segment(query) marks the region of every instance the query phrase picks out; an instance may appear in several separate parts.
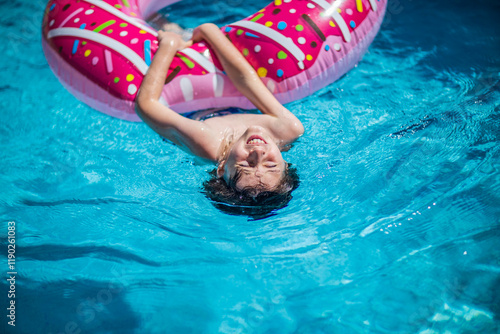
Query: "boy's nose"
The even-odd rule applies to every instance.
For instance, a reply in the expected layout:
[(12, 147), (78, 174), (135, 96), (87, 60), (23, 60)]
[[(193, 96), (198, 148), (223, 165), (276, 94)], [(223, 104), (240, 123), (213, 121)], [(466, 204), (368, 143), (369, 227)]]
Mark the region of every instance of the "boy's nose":
[(258, 146), (251, 150), (248, 156), (248, 162), (253, 165), (257, 164), (262, 158), (265, 154), (265, 150), (262, 147)]

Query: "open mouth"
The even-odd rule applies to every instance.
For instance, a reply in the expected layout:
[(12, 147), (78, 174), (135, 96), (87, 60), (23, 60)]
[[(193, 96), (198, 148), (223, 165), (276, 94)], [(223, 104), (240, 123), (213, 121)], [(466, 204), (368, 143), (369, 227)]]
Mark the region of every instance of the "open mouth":
[(267, 143), (261, 136), (255, 135), (253, 135), (248, 139), (246, 144), (250, 145), (267, 144)]

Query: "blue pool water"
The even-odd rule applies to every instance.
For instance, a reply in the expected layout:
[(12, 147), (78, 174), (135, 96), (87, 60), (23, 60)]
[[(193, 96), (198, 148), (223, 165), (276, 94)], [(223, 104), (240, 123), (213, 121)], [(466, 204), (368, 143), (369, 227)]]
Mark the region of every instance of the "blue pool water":
[[(0, 103), (2, 114), (0, 130), (0, 253), (7, 255), (8, 221), (16, 222), (16, 328), (7, 325), (7, 263), (5, 255), (0, 263), (1, 281), (0, 332), (19, 333), (488, 333), (500, 333), (500, 41), (499, 4), (495, 1), (429, 1), (391, 0), (383, 27), (360, 64), (337, 82), (303, 100), (287, 105), (305, 124), (306, 133), (285, 156), (297, 167), (302, 181), (289, 205), (268, 218), (257, 220), (222, 214), (201, 194), (201, 186), (212, 167), (194, 162), (191, 156), (166, 143), (144, 125), (114, 119), (89, 109), (64, 90), (48, 67), (42, 53), (40, 26), (45, 0), (1, 2), (0, 7), (1, 63)], [(175, 5), (170, 17), (189, 28), (210, 20), (222, 25), (243, 17), (266, 5), (266, 1), (221, 0)]]

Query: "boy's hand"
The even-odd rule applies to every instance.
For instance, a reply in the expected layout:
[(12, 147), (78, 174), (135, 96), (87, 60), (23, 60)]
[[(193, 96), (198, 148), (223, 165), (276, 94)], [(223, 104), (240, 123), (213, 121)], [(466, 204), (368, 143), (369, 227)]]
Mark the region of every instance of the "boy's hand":
[(211, 31), (209, 30), (214, 30), (218, 31), (220, 29), (214, 24), (210, 23), (206, 23), (201, 25), (194, 29), (193, 33), (192, 38), (193, 43), (197, 43), (206, 38), (206, 33)]
[(188, 41), (187, 42), (183, 40), (181, 36), (175, 33), (171, 32), (167, 32), (160, 30), (159, 32), (158, 30), (158, 35), (159, 47), (164, 46), (176, 50), (174, 51), (178, 51), (188, 47), (192, 46), (192, 40)]

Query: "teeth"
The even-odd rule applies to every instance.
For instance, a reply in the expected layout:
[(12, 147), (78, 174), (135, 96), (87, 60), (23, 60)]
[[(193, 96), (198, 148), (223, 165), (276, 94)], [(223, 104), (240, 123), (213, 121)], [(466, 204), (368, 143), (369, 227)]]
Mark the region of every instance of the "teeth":
[(265, 144), (265, 142), (263, 140), (259, 139), (253, 139), (249, 141), (248, 144)]

